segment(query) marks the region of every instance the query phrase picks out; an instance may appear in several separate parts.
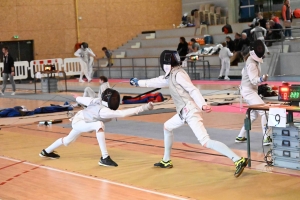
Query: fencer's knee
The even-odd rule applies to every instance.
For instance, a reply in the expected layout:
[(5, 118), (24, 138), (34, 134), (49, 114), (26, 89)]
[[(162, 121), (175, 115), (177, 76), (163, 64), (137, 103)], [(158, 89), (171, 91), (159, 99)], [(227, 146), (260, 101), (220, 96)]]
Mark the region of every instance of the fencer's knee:
[(105, 132), (105, 126), (103, 122), (101, 121), (99, 121), (99, 126), (96, 130), (96, 132)]
[(167, 122), (165, 122), (164, 125), (164, 130), (168, 130), (166, 131), (172, 132), (173, 128), (169, 126)]
[(208, 142), (212, 140), (210, 138), (208, 134), (207, 136), (206, 136), (203, 138), (199, 140), (200, 144), (204, 147), (206, 148), (210, 148), (209, 145), (210, 142)]
[(67, 146), (76, 140), (77, 139), (73, 138), (64, 137), (63, 139), (62, 137), (62, 142), (64, 146)]

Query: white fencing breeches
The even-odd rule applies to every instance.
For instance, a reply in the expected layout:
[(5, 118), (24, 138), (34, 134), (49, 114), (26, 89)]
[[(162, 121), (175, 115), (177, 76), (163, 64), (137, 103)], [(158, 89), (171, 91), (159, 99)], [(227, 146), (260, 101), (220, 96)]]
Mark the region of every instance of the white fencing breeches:
[[(264, 102), (258, 94), (257, 91), (250, 89), (245, 89), (241, 88), (241, 94), (248, 105), (265, 104)], [(267, 125), (267, 116), (265, 111), (260, 111), (252, 110), (250, 114), (251, 123), (255, 121), (257, 119), (258, 115), (261, 115), (261, 122), (262, 132), (265, 139), (267, 136), (268, 130), (266, 129)], [(243, 126), (238, 137), (245, 137), (246, 131), (244, 126)]]
[(87, 87), (84, 89), (83, 97), (88, 97), (97, 98), (97, 94), (91, 89), (93, 88)]
[[(224, 144), (218, 141), (212, 140), (210, 138), (202, 122), (202, 119), (201, 114), (199, 108), (195, 108), (191, 110), (186, 114), (184, 112), (182, 116), (183, 117), (194, 133), (198, 140), (201, 144), (202, 146), (206, 145), (206, 147), (214, 150), (226, 156), (235, 162), (236, 161), (240, 159), (241, 158), (237, 155)], [(173, 142), (173, 133), (172, 131), (177, 128), (178, 128), (184, 124), (184, 120), (181, 119), (178, 114), (176, 114), (164, 124), (164, 148), (165, 146), (163, 161), (168, 162), (170, 159), (171, 150)]]
[(225, 58), (221, 59), (221, 68), (219, 76), (221, 76), (219, 77), (223, 76), (224, 71), (225, 69), (225, 78), (228, 78), (230, 67), (230, 59), (228, 58), (223, 59)]
[(52, 152), (57, 148), (63, 145), (67, 146), (73, 142), (84, 132), (96, 131), (96, 134), (99, 145), (102, 155), (103, 158), (107, 158), (108, 154), (106, 147), (104, 131), (105, 131), (105, 126), (103, 122), (99, 121), (88, 123), (87, 124), (84, 120), (83, 114), (80, 110), (74, 117), (72, 121), (72, 129), (70, 133), (65, 137), (61, 138), (57, 140), (47, 148), (45, 149), (48, 153)]
[(89, 82), (90, 79), (91, 80), (88, 69), (87, 63), (82, 60), (80, 60), (81, 70), (79, 81), (83, 81), (83, 75), (85, 75)]

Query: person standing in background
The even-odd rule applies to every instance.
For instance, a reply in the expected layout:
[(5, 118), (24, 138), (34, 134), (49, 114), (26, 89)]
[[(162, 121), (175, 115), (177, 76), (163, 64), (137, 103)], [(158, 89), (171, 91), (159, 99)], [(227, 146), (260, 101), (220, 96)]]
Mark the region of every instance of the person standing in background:
[(228, 78), (230, 67), (230, 57), (233, 56), (233, 53), (230, 52), (229, 48), (226, 47), (226, 42), (223, 42), (222, 45), (223, 46), (220, 51), (219, 53), (219, 57), (221, 60), (221, 68), (220, 73), (218, 79), (222, 79), (223, 73), (225, 69), (225, 75), (224, 80), (230, 80), (229, 76)]
[(14, 79), (13, 77), (15, 74), (14, 60), (10, 54), (9, 55), (8, 47), (4, 47), (2, 48), (3, 56), (3, 65), (4, 67), (2, 71), (3, 78), (3, 82), (2, 89), (0, 92), (1, 95), (4, 95), (4, 91), (5, 91), (8, 78), (9, 78), (10, 82), (12, 85), (13, 93), (12, 91), (11, 95), (15, 95), (16, 88), (15, 85)]
[(104, 51), (105, 55), (106, 55), (107, 59), (108, 62), (107, 67), (109, 67), (113, 66), (112, 59), (112, 52), (105, 47), (104, 48), (103, 46), (102, 51)]
[(292, 11), (290, 5), (290, 0), (284, 0), (284, 3), (282, 7), (282, 12), (283, 24), (285, 28), (285, 35), (286, 39), (293, 39), (291, 29), (292, 15)]
[(94, 58), (92, 57), (96, 57), (96, 56), (90, 48), (88, 48), (88, 43), (82, 41), (81, 48), (77, 50), (74, 54), (76, 57), (80, 57), (81, 59), (80, 58), (81, 71), (79, 81), (80, 82), (82, 83), (85, 82), (82, 78), (83, 78), (83, 74), (85, 75), (88, 80), (89, 83), (92, 79), (91, 74), (92, 76), (92, 69)]
[(180, 44), (179, 42), (177, 50), (181, 58), (180, 57), (181, 61), (183, 61), (185, 60), (185, 57), (188, 53), (188, 43), (187, 43), (185, 38), (184, 37), (180, 37)]

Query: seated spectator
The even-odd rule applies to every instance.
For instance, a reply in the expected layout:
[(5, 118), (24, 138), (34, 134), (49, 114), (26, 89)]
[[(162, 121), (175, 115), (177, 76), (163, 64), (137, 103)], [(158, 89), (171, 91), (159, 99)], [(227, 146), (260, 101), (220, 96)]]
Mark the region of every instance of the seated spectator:
[(278, 17), (273, 14), (271, 16), (271, 20), (272, 20), (276, 23), (280, 24), (280, 20), (279, 17)]
[[(251, 31), (251, 32), (254, 36), (253, 38), (256, 40), (261, 40), (265, 45), (265, 39), (263, 38), (265, 38), (267, 33), (266, 29), (260, 26), (260, 21), (258, 22), (256, 22), (255, 26)], [(269, 56), (270, 54), (270, 53), (266, 45), (265, 46), (265, 51), (266, 51)]]
[(259, 21), (259, 17), (257, 17), (263, 13), (260, 12), (258, 13), (256, 13), (256, 17), (253, 19), (252, 23), (249, 23), (248, 26), (252, 28), (256, 25), (254, 24)]
[(269, 21), (270, 29), (279, 29), (277, 30), (269, 30), (270, 38), (270, 39), (275, 40), (282, 39), (283, 35), (283, 28), (280, 24), (275, 22), (272, 20)]
[(101, 99), (102, 92), (106, 90), (107, 88), (111, 88), (110, 87), (107, 77), (103, 76), (101, 76), (99, 77), (99, 81), (100, 85), (99, 88), (98, 97), (97, 95), (90, 87), (86, 87), (84, 90), (83, 98), (84, 97), (88, 97), (97, 98), (97, 97)]
[(180, 44), (179, 42), (177, 50), (181, 58), (181, 61), (184, 61), (185, 59), (185, 57), (188, 53), (188, 43), (187, 43), (185, 38), (184, 37), (180, 37)]
[(259, 18), (258, 22), (260, 23), (260, 27), (264, 28), (265, 30), (266, 28), (266, 24), (267, 20), (263, 18), (263, 15), (260, 11), (258, 14), (258, 20)]
[(234, 52), (235, 44), (233, 40), (232, 40), (230, 36), (226, 36), (226, 44), (228, 45), (226, 45), (228, 49), (232, 52)]
[(193, 45), (189, 46), (189, 50), (192, 52), (197, 52), (201, 49), (200, 44), (196, 42), (195, 38), (193, 38), (190, 40), (192, 44)]
[(241, 37), (239, 40), (237, 36), (241, 34), (236, 34), (237, 38), (235, 40), (235, 51), (233, 55), (230, 60), (231, 66), (236, 65), (237, 65), (237, 63), (243, 59), (243, 57), (242, 52), (247, 51), (250, 45), (250, 41), (247, 37), (247, 35), (246, 33), (242, 33)]
[(237, 33), (235, 34), (235, 38), (233, 42), (234, 42), (234, 46), (233, 55), (230, 59), (230, 64), (231, 66), (236, 65), (237, 65), (237, 61), (241, 50), (239, 47), (241, 46), (239, 44), (241, 40), (241, 34)]

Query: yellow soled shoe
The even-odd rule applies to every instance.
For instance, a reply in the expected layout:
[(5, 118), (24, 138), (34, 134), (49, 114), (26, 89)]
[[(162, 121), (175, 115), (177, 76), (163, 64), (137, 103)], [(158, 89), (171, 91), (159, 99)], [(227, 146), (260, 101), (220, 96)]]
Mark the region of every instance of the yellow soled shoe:
[(249, 158), (243, 158), (242, 156), (242, 158), (235, 162), (236, 170), (234, 175), (236, 178), (240, 176), (242, 173), (244, 169), (247, 165), (249, 160), (247, 159)]
[(165, 163), (162, 159), (160, 162), (154, 164), (154, 167), (167, 168), (172, 168), (173, 166), (172, 162), (170, 161), (172, 160), (170, 160), (166, 162)]

